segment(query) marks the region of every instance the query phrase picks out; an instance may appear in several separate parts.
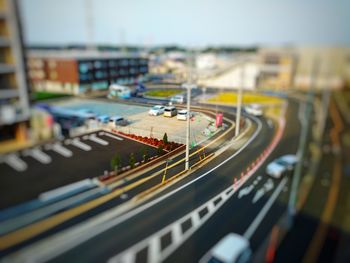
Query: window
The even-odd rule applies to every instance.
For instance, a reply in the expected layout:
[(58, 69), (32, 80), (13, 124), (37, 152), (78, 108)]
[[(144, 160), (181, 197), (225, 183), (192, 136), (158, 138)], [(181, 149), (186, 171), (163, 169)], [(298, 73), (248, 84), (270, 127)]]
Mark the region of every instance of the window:
[(87, 73), (89, 69), (89, 63), (80, 63), (79, 68), (80, 73)]
[(94, 67), (97, 68), (101, 68), (102, 66), (102, 62), (100, 61), (95, 61), (94, 63)]
[(113, 60), (110, 60), (108, 63), (109, 67), (116, 67), (117, 65), (117, 61)]
[(96, 71), (95, 74), (95, 78), (98, 79), (102, 79), (107, 77), (107, 72), (103, 71)]

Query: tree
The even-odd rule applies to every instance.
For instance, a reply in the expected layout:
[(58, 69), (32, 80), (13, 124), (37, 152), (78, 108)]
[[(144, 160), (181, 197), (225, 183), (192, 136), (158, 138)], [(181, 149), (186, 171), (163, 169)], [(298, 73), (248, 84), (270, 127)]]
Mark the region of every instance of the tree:
[(114, 170), (117, 175), (119, 169), (121, 166), (121, 157), (117, 154), (112, 158), (111, 162), (111, 166), (112, 170)]
[(157, 149), (157, 155), (160, 156), (163, 154), (163, 148), (164, 148), (163, 144), (159, 144), (159, 145)]
[(163, 141), (166, 146), (168, 143), (168, 137), (166, 132), (163, 137)]
[(136, 160), (135, 162), (135, 157), (133, 153), (131, 153), (129, 159), (129, 164), (132, 170), (134, 168), (135, 164)]
[(148, 162), (149, 158), (149, 154), (148, 149), (144, 148), (143, 149), (142, 154), (142, 158), (145, 163)]

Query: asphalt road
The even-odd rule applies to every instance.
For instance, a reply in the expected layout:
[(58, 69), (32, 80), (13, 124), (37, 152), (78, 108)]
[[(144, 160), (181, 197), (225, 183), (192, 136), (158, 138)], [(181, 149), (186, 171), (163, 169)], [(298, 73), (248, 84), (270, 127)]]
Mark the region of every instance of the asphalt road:
[[(106, 260), (145, 238), (196, 208), (231, 185), (234, 177), (239, 177), (240, 173), (267, 147), (273, 138), (274, 132), (264, 119), (262, 119), (262, 128), (257, 138), (238, 155), (205, 176), (195, 181), (144, 210), (119, 223), (93, 238), (56, 258), (54, 261), (61, 262), (79, 260), (90, 262)], [(235, 207), (234, 212), (230, 209), (220, 209), (218, 213), (214, 215), (217, 220), (210, 220), (167, 259), (173, 262), (184, 262), (184, 258), (193, 261), (200, 258), (206, 250), (216, 243), (222, 234), (230, 232), (233, 228), (236, 232), (243, 233), (251, 221), (256, 217), (264, 203), (264, 197), (253, 206), (247, 198), (237, 199), (234, 195), (227, 204)], [(296, 148), (299, 137), (299, 127), (297, 117), (297, 104), (291, 100), (287, 113), (287, 126), (281, 142), (269, 159), (270, 160), (283, 154), (296, 152)], [(279, 201), (266, 218), (268, 222), (252, 236), (252, 245), (254, 249), (261, 241), (265, 232), (269, 231), (272, 223), (278, 219), (285, 207), (287, 193), (282, 195)], [(186, 181), (182, 181), (173, 188), (184, 185), (192, 179), (197, 178), (233, 154), (236, 150), (229, 150), (209, 164), (193, 173)], [(263, 178), (258, 186), (264, 184), (268, 178), (264, 175), (264, 165), (249, 181), (253, 182), (260, 174)], [(217, 236), (212, 232), (218, 225), (222, 229)]]
[(110, 161), (115, 154), (120, 154), (123, 165), (128, 165), (128, 156), (134, 152), (136, 161), (142, 160), (141, 148), (147, 148), (151, 157), (155, 155), (157, 149), (135, 141), (125, 138), (118, 140), (105, 135), (100, 136), (97, 131), (96, 136), (109, 144), (103, 145), (87, 139), (83, 139), (84, 136), (77, 137), (83, 143), (91, 147), (91, 150), (86, 151), (80, 148), (75, 146), (71, 143), (67, 145), (63, 142), (62, 146), (72, 152), (72, 157), (65, 157), (58, 153), (52, 150), (45, 150), (45, 146), (40, 147), (43, 152), (51, 157), (52, 161), (47, 164), (42, 164), (37, 160), (30, 156), (23, 156), (23, 152), (19, 154), (20, 158), (27, 163), (28, 167), (26, 171), (17, 172), (5, 163), (0, 163), (1, 184), (0, 185), (0, 210), (38, 197), (39, 194), (56, 188), (88, 178), (93, 178), (103, 174), (105, 170), (110, 170)]

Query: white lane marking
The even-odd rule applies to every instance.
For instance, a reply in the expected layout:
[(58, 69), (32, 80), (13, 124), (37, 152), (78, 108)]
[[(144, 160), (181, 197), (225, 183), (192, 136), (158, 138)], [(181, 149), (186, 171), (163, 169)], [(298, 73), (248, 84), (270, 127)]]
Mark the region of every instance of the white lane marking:
[(52, 199), (54, 199), (61, 196), (83, 187), (92, 187), (96, 185), (96, 183), (91, 179), (84, 179), (80, 181), (79, 181), (66, 185), (59, 187), (55, 189), (51, 190), (41, 193), (38, 197), (39, 200), (44, 201), (48, 201)]
[(21, 172), (25, 171), (28, 167), (26, 163), (15, 154), (14, 153), (12, 154), (6, 155), (4, 158), (4, 162), (6, 163), (15, 170)]
[(259, 182), (262, 178), (263, 177), (259, 175), (257, 178), (257, 179)]
[(124, 139), (119, 137), (118, 137), (109, 133), (105, 133), (104, 135), (110, 137), (110, 138), (114, 138), (114, 139), (122, 141)]
[(51, 162), (52, 161), (51, 157), (42, 151), (38, 148), (36, 148), (28, 150), (28, 154), (34, 158), (38, 161), (44, 164), (47, 164)]
[(88, 144), (83, 143), (77, 138), (76, 138), (72, 140), (71, 144), (81, 149), (86, 151), (90, 151), (91, 150), (91, 146), (87, 145)]
[(249, 195), (254, 188), (254, 186), (252, 185), (249, 186), (244, 188), (239, 191), (238, 196), (239, 199), (243, 197), (244, 196)]
[(81, 138), (84, 140), (90, 139), (89, 138), (89, 136), (87, 135), (85, 135)]
[[(177, 188), (172, 191), (157, 198), (121, 215), (117, 207), (96, 216), (93, 220), (89, 220), (78, 225), (62, 231), (54, 236), (50, 237), (35, 244), (31, 245), (8, 257), (11, 260), (42, 262), (48, 261), (65, 252), (70, 250), (84, 242), (98, 235), (138, 214), (164, 200), (206, 176), (240, 154), (258, 135), (262, 128), (261, 120), (252, 116), (251, 117), (258, 125), (257, 129), (244, 145), (229, 157), (210, 170), (206, 172), (189, 182)], [(227, 197), (231, 196), (235, 191), (230, 187), (224, 191)], [(134, 258), (126, 255), (127, 259)], [(106, 136), (113, 136), (106, 132)], [(131, 261), (122, 261), (125, 262), (133, 262)]]
[(181, 237), (182, 233), (181, 228), (181, 224), (175, 224), (172, 233), (172, 242), (178, 244), (180, 241), (181, 243)]
[(99, 132), (99, 136), (105, 135), (105, 132), (101, 131), (103, 132)]
[(260, 224), (273, 204), (276, 200), (279, 195), (288, 181), (288, 178), (286, 177), (282, 179), (282, 180), (278, 186), (260, 212), (255, 218), (244, 234), (244, 237), (248, 239), (251, 239), (252, 235), (253, 235)]
[(103, 140), (102, 139), (97, 137), (96, 134), (92, 134), (89, 136), (89, 140), (90, 140), (97, 143), (105, 146), (109, 144), (107, 141)]
[(268, 118), (267, 123), (269, 127), (269, 128), (273, 128), (273, 123), (271, 119), (269, 119)]
[(270, 177), (268, 180), (264, 185), (264, 187), (267, 192), (273, 189), (274, 185), (273, 181)]
[(65, 145), (67, 145), (71, 144), (72, 140), (70, 139), (66, 139), (64, 142)]
[(253, 204), (257, 202), (259, 200), (260, 200), (261, 197), (264, 196), (265, 192), (265, 189), (263, 188), (261, 189), (259, 189), (254, 196), (253, 200), (252, 201)]
[[(149, 252), (149, 257), (147, 262), (157, 263), (163, 261), (191, 236), (194, 232), (200, 228), (225, 202), (227, 200), (236, 192), (234, 191), (230, 192), (229, 196), (226, 195), (226, 190), (225, 190), (214, 197), (207, 202), (198, 207), (186, 215), (148, 237), (124, 251), (109, 259), (107, 263), (112, 263), (116, 262), (123, 263), (130, 263), (127, 261), (123, 261), (127, 258), (126, 255), (134, 254), (134, 259), (136, 258), (136, 254), (143, 248), (147, 247)], [(170, 232), (172, 237), (176, 236), (176, 239), (172, 239), (169, 245), (162, 250), (158, 247), (161, 241), (162, 237)], [(186, 221), (190, 218), (193, 225), (184, 233), (180, 231), (182, 223)], [(206, 208), (208, 213), (200, 219), (199, 212)], [(215, 202), (220, 199), (221, 201), (218, 203)], [(232, 185), (230, 188), (232, 189)]]
[(156, 237), (154, 237), (154, 238), (150, 240), (150, 243), (148, 247), (148, 258), (147, 262), (159, 262), (159, 255), (161, 251), (160, 246), (160, 238)]
[(73, 154), (71, 153), (73, 152), (68, 149), (64, 147), (59, 143), (58, 142), (52, 145), (52, 150), (60, 154), (65, 157), (67, 157), (67, 158), (72, 156)]

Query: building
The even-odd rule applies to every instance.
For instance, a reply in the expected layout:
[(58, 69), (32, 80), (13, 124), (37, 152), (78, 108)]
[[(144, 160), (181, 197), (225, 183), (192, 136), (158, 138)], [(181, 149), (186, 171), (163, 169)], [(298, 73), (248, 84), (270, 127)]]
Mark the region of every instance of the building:
[(107, 89), (111, 83), (128, 84), (132, 84), (140, 77), (148, 73), (148, 58), (137, 55), (127, 55), (115, 52), (103, 52), (95, 50), (33, 50), (28, 52), (27, 57), (28, 74), (31, 86), (37, 91), (43, 91), (72, 94), (79, 94)]
[(27, 129), (29, 114), (29, 107), (28, 92), (25, 73), (25, 65), (23, 55), (23, 50), (21, 28), (19, 18), (19, 13), (16, 0), (0, 0), (0, 148), (2, 152), (5, 148), (5, 144), (14, 142), (25, 141), (27, 134)]
[(296, 69), (297, 61), (297, 56), (291, 50), (282, 48), (263, 48), (259, 50), (259, 71), (258, 86), (262, 88), (269, 88), (286, 89), (290, 88), (293, 84)]

